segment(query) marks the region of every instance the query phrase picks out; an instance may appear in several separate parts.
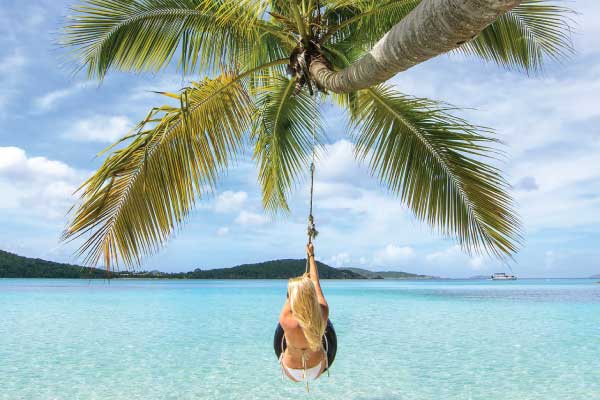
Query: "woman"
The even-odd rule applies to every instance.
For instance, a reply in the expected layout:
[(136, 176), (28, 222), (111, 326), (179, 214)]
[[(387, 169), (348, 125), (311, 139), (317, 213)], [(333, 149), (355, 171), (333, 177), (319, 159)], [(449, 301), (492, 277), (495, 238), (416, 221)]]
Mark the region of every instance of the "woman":
[(279, 322), (284, 331), (287, 347), (280, 357), (280, 362), (283, 372), (292, 380), (296, 382), (314, 380), (318, 378), (328, 366), (327, 355), (322, 343), (322, 339), (325, 332), (329, 313), (329, 309), (321, 288), (317, 269), (314, 257), (314, 248), (312, 244), (307, 245), (307, 256), (309, 263), (309, 274), (305, 274), (299, 277), (290, 279), (288, 283), (288, 297), (281, 312)]

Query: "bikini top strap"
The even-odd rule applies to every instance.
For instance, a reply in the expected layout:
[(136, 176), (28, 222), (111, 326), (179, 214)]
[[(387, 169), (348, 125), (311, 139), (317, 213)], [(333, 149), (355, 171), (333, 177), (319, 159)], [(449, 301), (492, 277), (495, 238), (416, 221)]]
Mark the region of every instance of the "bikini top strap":
[(284, 368), (283, 360), (285, 353), (284, 349), (285, 335), (283, 335), (281, 341), (280, 347), (281, 351), (279, 358), (279, 362), (281, 370), (282, 376), (282, 380), (286, 379), (285, 378), (285, 372)]

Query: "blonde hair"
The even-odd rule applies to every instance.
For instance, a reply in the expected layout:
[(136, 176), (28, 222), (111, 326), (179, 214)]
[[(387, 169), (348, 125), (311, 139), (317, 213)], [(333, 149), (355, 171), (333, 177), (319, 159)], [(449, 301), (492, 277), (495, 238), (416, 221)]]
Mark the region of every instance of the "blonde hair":
[(298, 321), (311, 350), (316, 352), (322, 348), (322, 338), (326, 329), (326, 324), (323, 318), (320, 304), (319, 304), (315, 287), (307, 273), (299, 277), (289, 279), (288, 283), (289, 299), (292, 313)]

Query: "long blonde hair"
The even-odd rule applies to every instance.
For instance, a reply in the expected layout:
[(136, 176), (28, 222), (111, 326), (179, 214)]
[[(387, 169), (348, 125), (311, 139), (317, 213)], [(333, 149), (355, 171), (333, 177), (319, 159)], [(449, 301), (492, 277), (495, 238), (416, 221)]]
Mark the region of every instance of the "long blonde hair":
[(307, 274), (298, 277), (289, 279), (288, 284), (289, 300), (293, 316), (297, 319), (311, 350), (316, 352), (322, 348), (322, 338), (326, 329), (326, 324), (323, 318), (320, 304), (319, 304), (315, 287)]

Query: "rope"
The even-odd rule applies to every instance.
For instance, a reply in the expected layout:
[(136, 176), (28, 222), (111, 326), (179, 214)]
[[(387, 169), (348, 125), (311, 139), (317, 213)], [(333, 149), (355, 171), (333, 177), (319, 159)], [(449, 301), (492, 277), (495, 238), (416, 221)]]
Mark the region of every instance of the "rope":
[[(314, 183), (315, 168), (316, 150), (316, 131), (317, 127), (316, 116), (313, 118), (312, 131), (312, 157), (310, 167), (310, 206), (309, 211), (307, 231), (308, 239), (308, 244), (311, 244), (314, 239), (318, 234), (314, 221), (313, 212)], [(317, 97), (317, 93), (313, 94), (314, 108), (315, 114), (318, 109)], [(309, 274), (309, 257), (307, 257), (306, 262), (305, 274)]]

